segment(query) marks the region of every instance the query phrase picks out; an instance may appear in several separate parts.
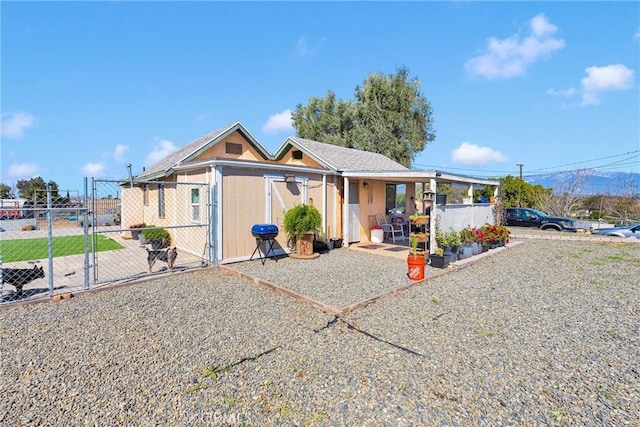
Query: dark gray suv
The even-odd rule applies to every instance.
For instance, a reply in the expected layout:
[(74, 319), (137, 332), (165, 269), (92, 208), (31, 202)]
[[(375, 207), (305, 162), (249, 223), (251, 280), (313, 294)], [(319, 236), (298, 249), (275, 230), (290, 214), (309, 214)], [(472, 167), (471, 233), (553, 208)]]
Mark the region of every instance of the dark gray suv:
[(576, 232), (575, 222), (571, 218), (556, 217), (550, 216), (538, 210), (530, 208), (505, 208), (506, 224), (508, 226), (535, 227), (544, 230)]

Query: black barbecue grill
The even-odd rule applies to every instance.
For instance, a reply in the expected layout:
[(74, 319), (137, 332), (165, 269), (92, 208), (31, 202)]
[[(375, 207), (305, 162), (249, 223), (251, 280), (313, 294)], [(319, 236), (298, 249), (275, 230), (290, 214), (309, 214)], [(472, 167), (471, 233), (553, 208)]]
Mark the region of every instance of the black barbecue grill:
[[(274, 241), (279, 232), (278, 227), (273, 224), (256, 224), (251, 227), (251, 232), (256, 241), (256, 247), (250, 259), (251, 261), (257, 251), (263, 266), (270, 253), (277, 263), (277, 259), (273, 247)], [(261, 248), (262, 244), (266, 250), (264, 254)]]

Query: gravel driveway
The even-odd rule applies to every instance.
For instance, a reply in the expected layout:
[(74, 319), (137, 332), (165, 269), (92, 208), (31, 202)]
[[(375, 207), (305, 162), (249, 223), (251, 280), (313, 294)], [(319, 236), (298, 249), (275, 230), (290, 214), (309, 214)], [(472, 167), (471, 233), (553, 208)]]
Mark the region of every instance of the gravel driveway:
[[(640, 425), (640, 395), (640, 245), (551, 240), (529, 240), (461, 269), (439, 276), (340, 317), (271, 291), (217, 267), (166, 276), (136, 285), (83, 294), (69, 300), (0, 309), (0, 424), (5, 425), (376, 425)], [(278, 262), (277, 284), (303, 291), (357, 281), (364, 289), (377, 288), (398, 275), (395, 264), (369, 263), (364, 272), (357, 269), (361, 254), (340, 248), (341, 263), (326, 255), (312, 261)], [(363, 296), (317, 291), (313, 296), (340, 307)], [(275, 263), (264, 265), (263, 273), (274, 270)], [(386, 267), (392, 268), (386, 280), (380, 280)]]

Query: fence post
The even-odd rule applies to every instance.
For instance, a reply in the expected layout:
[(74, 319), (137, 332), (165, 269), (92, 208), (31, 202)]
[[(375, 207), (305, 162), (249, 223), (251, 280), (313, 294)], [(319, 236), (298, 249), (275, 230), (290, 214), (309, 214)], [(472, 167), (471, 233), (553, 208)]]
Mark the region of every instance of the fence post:
[(214, 183), (211, 187), (211, 192), (209, 192), (210, 202), (210, 217), (208, 234), (209, 246), (209, 253), (207, 254), (210, 262), (214, 265), (218, 265), (218, 248), (216, 236), (216, 232), (218, 224), (218, 218), (217, 211), (218, 213), (217, 199), (218, 195), (217, 188), (217, 184)]
[(52, 223), (52, 206), (51, 185), (47, 183), (46, 187), (47, 195), (47, 211), (46, 215), (47, 221), (48, 249), (48, 262), (49, 276), (48, 280), (49, 284), (49, 296), (53, 296), (54, 284), (54, 279), (53, 275), (54, 271), (53, 266), (53, 246)]
[(84, 180), (83, 211), (83, 222), (84, 244), (84, 281), (83, 288), (88, 291), (89, 288), (89, 250), (88, 227), (87, 203), (88, 185), (88, 178), (84, 176)]

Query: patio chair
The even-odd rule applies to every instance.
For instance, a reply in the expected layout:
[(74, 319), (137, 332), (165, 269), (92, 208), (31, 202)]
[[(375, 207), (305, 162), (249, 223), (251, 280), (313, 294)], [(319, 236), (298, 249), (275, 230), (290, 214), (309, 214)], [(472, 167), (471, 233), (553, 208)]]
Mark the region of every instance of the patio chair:
[(396, 240), (396, 236), (399, 236), (399, 240), (405, 240), (405, 238), (402, 224), (398, 224), (388, 223), (385, 216), (380, 214), (376, 214), (376, 221), (383, 229), (383, 230), (387, 240), (390, 237), (394, 244)]

